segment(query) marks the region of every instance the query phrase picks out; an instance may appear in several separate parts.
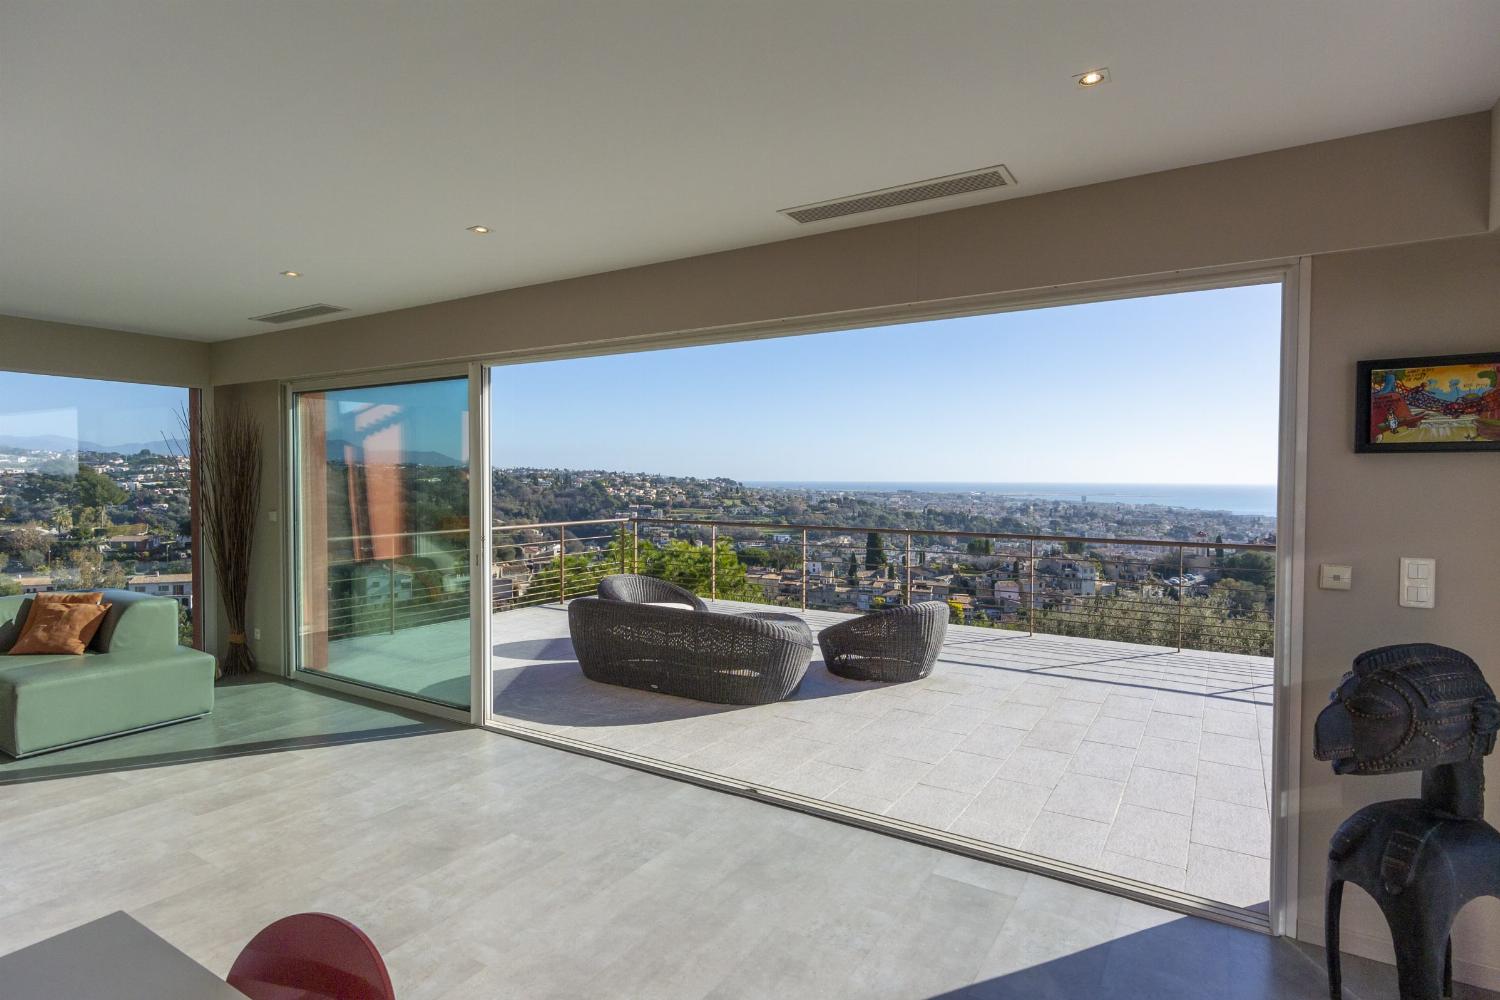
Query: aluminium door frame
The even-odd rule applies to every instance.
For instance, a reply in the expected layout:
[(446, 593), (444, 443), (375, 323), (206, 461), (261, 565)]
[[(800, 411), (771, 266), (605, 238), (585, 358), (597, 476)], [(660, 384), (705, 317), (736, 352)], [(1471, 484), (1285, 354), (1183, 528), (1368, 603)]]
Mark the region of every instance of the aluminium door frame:
[(360, 697), (367, 700), (452, 721), (471, 723), (475, 721), (474, 679), (481, 663), (488, 664), (488, 649), (470, 642), (471, 705), (464, 709), (330, 675), (299, 668), (300, 639), (301, 517), (297, 501), (298, 436), (297, 397), (305, 393), (374, 387), (429, 381), (465, 379), (469, 397), (470, 467), (471, 622), (473, 615), (475, 525), (471, 522), (474, 502), (476, 450), (472, 444), (475, 387), (472, 377), (473, 363), (451, 363), (380, 369), (282, 381), (281, 429), (282, 484), (283, 610), (283, 678)]
[(1264, 931), (1277, 936), (1297, 934), (1298, 818), (1300, 807), (1302, 645), (1305, 580), (1305, 516), (1311, 257), (1297, 257), (1240, 265), (1203, 268), (849, 312), (647, 336), (545, 350), (527, 349), (485, 356), (476, 363), (488, 367), (799, 335), (1260, 284), (1279, 283), (1282, 292), (1279, 346), (1276, 621), (1275, 628), (1269, 911), (1263, 922), (1256, 913), (1235, 908), (1236, 915), (1126, 880), (1082, 875), (1061, 863), (1050, 869), (1007, 849), (987, 850), (961, 838), (918, 831), (907, 824), (849, 812), (837, 806), (697, 772), (499, 722), (485, 714), (483, 726), (497, 732), (834, 819), (1001, 864), (1036, 871), (1191, 914)]

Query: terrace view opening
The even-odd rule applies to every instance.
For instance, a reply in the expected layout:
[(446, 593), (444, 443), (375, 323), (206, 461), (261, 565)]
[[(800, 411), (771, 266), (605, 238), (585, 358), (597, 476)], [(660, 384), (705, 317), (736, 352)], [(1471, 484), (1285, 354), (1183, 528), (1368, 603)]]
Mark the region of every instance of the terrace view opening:
[[(785, 801), (974, 845), (1019, 863), (1063, 868), (1114, 884), (1187, 895), (1221, 908), (1264, 911), (1270, 877), (1280, 285), (1255, 285), (801, 337), (492, 368), (492, 722), (661, 768), (762, 790)], [(794, 616), (814, 636), (857, 616), (939, 601), (948, 625), (930, 675), (907, 683), (857, 680), (831, 672), (817, 649), (793, 694), (763, 705), (727, 705), (587, 679), (581, 671), (568, 607), (615, 573), (672, 582), (723, 615)]]

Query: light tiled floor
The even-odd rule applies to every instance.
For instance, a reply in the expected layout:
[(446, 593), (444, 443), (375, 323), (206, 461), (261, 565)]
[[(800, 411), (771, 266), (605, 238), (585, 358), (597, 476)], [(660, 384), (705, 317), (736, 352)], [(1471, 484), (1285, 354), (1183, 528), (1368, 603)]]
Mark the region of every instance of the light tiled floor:
[[(494, 628), (495, 716), (505, 721), (941, 829), (1241, 906), (1260, 906), (1268, 898), (1272, 663), (1266, 659), (951, 626), (939, 663), (929, 679), (904, 685), (853, 682), (830, 674), (816, 655), (798, 695), (777, 705), (722, 706), (595, 683), (583, 678), (574, 660), (563, 607), (545, 606), (496, 615)], [(808, 611), (804, 616), (815, 630), (848, 616)]]
[[(288, 913), (335, 912), (363, 927), (381, 950), (401, 1000), (651, 1000), (1035, 1000), (1058, 997), (1169, 1000), (1324, 1000), (1329, 995), (1320, 948), (1178, 914), (1128, 900), (474, 729), (430, 722), (305, 685), (266, 681), (222, 686), (211, 717), (14, 763), (0, 810), (0, 955), (119, 909), (127, 913), (221, 976), (255, 930)], [(1345, 996), (1351, 1000), (1396, 996), (1395, 968), (1345, 955)], [(951, 767), (943, 775), (965, 788), (985, 780), (984, 768)], [(1459, 985), (1460, 1000), (1496, 996)]]

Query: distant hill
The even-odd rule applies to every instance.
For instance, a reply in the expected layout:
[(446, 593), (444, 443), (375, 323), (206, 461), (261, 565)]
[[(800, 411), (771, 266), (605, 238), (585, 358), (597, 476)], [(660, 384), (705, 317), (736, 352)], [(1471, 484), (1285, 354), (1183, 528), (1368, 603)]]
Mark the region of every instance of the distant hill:
[[(415, 451), (401, 451), (397, 453), (379, 452), (370, 452), (369, 456), (380, 461), (393, 461), (397, 464), (418, 466), (462, 468), (468, 466), (466, 461), (435, 451), (419, 450)], [(352, 446), (341, 438), (327, 441), (326, 452), (329, 461), (342, 461), (346, 449)]]
[(16, 435), (0, 434), (0, 447), (30, 451), (46, 451), (71, 453), (88, 452), (115, 453), (125, 455), (135, 454), (143, 450), (159, 455), (181, 454), (186, 452), (186, 442), (180, 439), (160, 439), (148, 442), (130, 442), (107, 445), (85, 440), (78, 441), (59, 435)]

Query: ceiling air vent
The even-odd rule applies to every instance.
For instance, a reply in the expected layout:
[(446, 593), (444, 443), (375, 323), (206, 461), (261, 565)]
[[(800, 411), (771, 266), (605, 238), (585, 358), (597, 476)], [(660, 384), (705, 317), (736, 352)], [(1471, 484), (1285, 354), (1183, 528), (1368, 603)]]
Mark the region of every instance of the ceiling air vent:
[(303, 320), (335, 313), (346, 311), (345, 307), (337, 307), (324, 303), (318, 303), (251, 317), (250, 320), (274, 324), (281, 324)]
[(985, 190), (1014, 186), (1017, 180), (1003, 164), (977, 170), (925, 180), (822, 202), (779, 210), (784, 215), (801, 224), (811, 223)]

